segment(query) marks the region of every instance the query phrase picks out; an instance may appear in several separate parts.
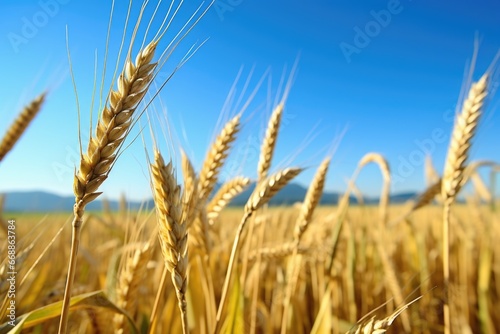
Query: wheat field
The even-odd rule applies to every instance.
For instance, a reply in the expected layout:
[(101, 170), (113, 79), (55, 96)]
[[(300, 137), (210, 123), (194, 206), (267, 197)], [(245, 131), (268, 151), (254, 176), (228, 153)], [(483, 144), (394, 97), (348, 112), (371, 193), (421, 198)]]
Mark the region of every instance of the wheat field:
[[(431, 156), (426, 164), (428, 179), (420, 196), (402, 204), (390, 204), (391, 162), (378, 152), (368, 152), (362, 157), (338, 203), (319, 205), (334, 156), (327, 155), (317, 169), (303, 201), (292, 206), (270, 206), (271, 199), (304, 170), (305, 166), (277, 166), (273, 159), (288, 91), (283, 94), (274, 108), (262, 139), (255, 180), (243, 175), (222, 182), (221, 173), (244, 124), (239, 112), (220, 126), (218, 134), (206, 149), (206, 156), (199, 171), (181, 147), (176, 147), (174, 152), (162, 149), (161, 138), (168, 137), (155, 133), (150, 125), (154, 146), (143, 148), (148, 154), (148, 170), (154, 206), (131, 211), (124, 196), (118, 211), (112, 211), (104, 199), (102, 211), (88, 211), (86, 206), (103, 195), (101, 189), (122, 153), (127, 152), (128, 135), (147, 111), (160, 89), (152, 83), (189, 28), (166, 48), (158, 47), (169, 24), (162, 25), (146, 39), (133, 33), (123, 51), (128, 56), (116, 74), (116, 84), (108, 92), (89, 141), (82, 144), (79, 163), (75, 168), (73, 187), (75, 201), (72, 213), (33, 214), (3, 211), (3, 197), (0, 203), (0, 333), (366, 333), (497, 333), (500, 329), (500, 218), (495, 197), (495, 177), (500, 165), (491, 161), (470, 161), (469, 156), (485, 101), (491, 91), (490, 83), (494, 65), (476, 81), (470, 84), (453, 128), (445, 166), (442, 171), (434, 168)], [(15, 146), (39, 111), (43, 110), (46, 93), (42, 92), (21, 111), (0, 142), (0, 163)], [(383, 181), (379, 205), (365, 204), (355, 182), (368, 164), (377, 164)], [(230, 206), (231, 201), (254, 183), (254, 189), (243, 207)], [(479, 167), (490, 169), (489, 185), (478, 172)], [(202, 8), (189, 22), (193, 27), (207, 10)], [(461, 201), (461, 190), (470, 183), (473, 191)], [(181, 156), (180, 171), (173, 161)], [(350, 195), (358, 196), (357, 204), (351, 203)]]

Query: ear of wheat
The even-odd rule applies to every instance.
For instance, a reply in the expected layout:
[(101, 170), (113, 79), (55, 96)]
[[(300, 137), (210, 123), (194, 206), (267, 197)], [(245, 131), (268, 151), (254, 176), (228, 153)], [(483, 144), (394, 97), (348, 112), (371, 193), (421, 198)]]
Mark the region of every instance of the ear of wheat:
[(488, 74), (484, 74), (480, 80), (472, 85), (467, 98), (464, 102), (462, 111), (457, 117), (451, 138), (443, 174), (442, 193), (443, 199), (447, 201), (454, 201), (462, 185), (461, 182), (468, 155), (482, 111), (483, 104), (487, 94)]
[(243, 190), (247, 188), (250, 183), (250, 179), (245, 177), (235, 177), (234, 179), (230, 180), (223, 185), (217, 192), (208, 204), (207, 207), (207, 215), (210, 223), (213, 224), (219, 215), (219, 214), (231, 201), (235, 197), (240, 194)]
[(154, 192), (154, 199), (157, 212), (157, 218), (159, 230), (159, 238), (165, 265), (171, 274), (172, 281), (175, 288), (182, 317), (182, 325), (184, 334), (188, 333), (187, 303), (186, 299), (188, 258), (187, 253), (187, 241), (188, 237), (186, 224), (183, 220), (181, 196), (181, 188), (177, 185), (174, 174), (172, 163), (166, 165), (159, 151), (155, 150), (154, 162), (151, 166), (151, 170)]
[(260, 157), (258, 163), (258, 181), (260, 182), (266, 178), (270, 167), (276, 144), (284, 106), (281, 102), (274, 110), (271, 116), (267, 127), (265, 136), (261, 148), (261, 152)]
[(45, 100), (45, 92), (36, 98), (29, 104), (23, 109), (14, 122), (9, 128), (0, 143), (0, 161), (2, 161), (8, 152), (13, 148), (15, 144), (21, 136), (25, 131), (31, 122), (40, 110)]
[(236, 136), (240, 128), (240, 115), (237, 115), (226, 124), (216, 139), (209, 151), (199, 175), (198, 191), (200, 200), (205, 202), (211, 194), (214, 187), (218, 179), (218, 175), (228, 155), (228, 153), (232, 143), (236, 138)]

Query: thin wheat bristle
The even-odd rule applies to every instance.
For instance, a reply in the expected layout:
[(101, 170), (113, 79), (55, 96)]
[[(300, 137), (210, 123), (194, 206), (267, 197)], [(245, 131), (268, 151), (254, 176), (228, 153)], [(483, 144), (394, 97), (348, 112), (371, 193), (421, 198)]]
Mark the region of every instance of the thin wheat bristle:
[(326, 176), (330, 162), (330, 158), (326, 158), (321, 164), (318, 168), (313, 180), (310, 185), (307, 192), (298, 217), (294, 232), (294, 237), (296, 242), (299, 243), (301, 238), (307, 227), (312, 218), (314, 211), (320, 200), (323, 193), (324, 185), (326, 180)]
[(231, 145), (235, 139), (240, 127), (240, 115), (237, 115), (226, 124), (212, 145), (206, 157), (199, 175), (198, 191), (199, 197), (201, 201), (206, 201), (211, 194), (218, 179), (218, 175), (228, 155)]
[(272, 175), (266, 179), (260, 182), (256, 187), (248, 200), (245, 206), (245, 213), (249, 214), (257, 210), (262, 206), (268, 202), (275, 194), (285, 186), (304, 169), (298, 168), (287, 168)]
[(47, 94), (43, 93), (35, 99), (23, 109), (14, 122), (9, 128), (0, 143), (0, 161), (2, 161), (6, 155), (14, 146), (21, 136), (25, 131), (31, 122), (40, 110), (45, 100), (46, 95)]
[(157, 219), (159, 231), (159, 239), (165, 265), (171, 274), (172, 281), (175, 288), (182, 317), (183, 330), (187, 330), (187, 303), (186, 299), (187, 279), (187, 267), (188, 263), (187, 248), (188, 237), (186, 223), (182, 221), (181, 188), (177, 183), (174, 175), (174, 171), (171, 161), (166, 165), (159, 151), (155, 149), (154, 156), (154, 163), (150, 164), (154, 190), (154, 199), (157, 212)]
[(281, 102), (274, 110), (270, 118), (264, 139), (261, 148), (260, 155), (258, 163), (258, 181), (260, 182), (266, 178), (270, 167), (275, 148), (284, 107)]
[(443, 199), (453, 201), (461, 188), (461, 182), (472, 139), (475, 133), (483, 107), (484, 101), (487, 95), (488, 78), (488, 74), (484, 74), (478, 82), (474, 83), (471, 87), (468, 96), (463, 105), (462, 111), (458, 116), (452, 133), (447, 156), (443, 175), (442, 194)]
[(216, 220), (220, 213), (231, 201), (235, 197), (248, 187), (250, 183), (250, 179), (245, 177), (235, 177), (235, 178), (225, 183), (217, 192), (208, 204), (206, 209), (208, 218), (211, 225)]

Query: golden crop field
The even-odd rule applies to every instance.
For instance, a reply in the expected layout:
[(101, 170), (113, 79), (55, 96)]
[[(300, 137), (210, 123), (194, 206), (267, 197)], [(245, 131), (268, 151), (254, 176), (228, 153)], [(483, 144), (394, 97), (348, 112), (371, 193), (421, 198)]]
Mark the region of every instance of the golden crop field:
[[(178, 147), (182, 173), (177, 173), (169, 152), (155, 143), (147, 164), (155, 208), (131, 211), (125, 198), (116, 212), (105, 205), (101, 212), (88, 211), (86, 206), (102, 196), (102, 187), (127, 145), (128, 135), (148, 106), (150, 95), (158, 93), (152, 83), (171, 48), (158, 49), (166, 28), (162, 25), (154, 34), (140, 36), (133, 34), (129, 43), (142, 46), (135, 55), (130, 48), (116, 84), (108, 92), (88, 143), (83, 143), (73, 179), (74, 208), (72, 213), (31, 213), (7, 212), (0, 206), (0, 334), (33, 333), (342, 333), (493, 333), (500, 331), (500, 217), (496, 205), (494, 183), (488, 187), (478, 172), (479, 168), (489, 168), (493, 177), (500, 169), (493, 161), (470, 161), (469, 155), (485, 99), (491, 91), (491, 68), (477, 81), (471, 83), (453, 128), (444, 171), (435, 171), (429, 159), (427, 166), (428, 183), (420, 196), (403, 204), (390, 204), (391, 171), (388, 161), (379, 153), (369, 152), (361, 159), (338, 203), (327, 206), (319, 206), (332, 156), (327, 154), (310, 181), (305, 199), (292, 206), (270, 206), (269, 201), (306, 168), (295, 166), (271, 169), (289, 87), (273, 110), (261, 142), (256, 181), (241, 175), (219, 185), (220, 175), (242, 126), (241, 113), (229, 119), (209, 146), (201, 169), (196, 171), (189, 157)], [(6, 158), (39, 110), (43, 109), (46, 95), (42, 93), (26, 105), (0, 142), (0, 161)], [(365, 205), (356, 181), (366, 165), (378, 165), (383, 182), (379, 205)], [(252, 184), (256, 185), (244, 207), (229, 206), (232, 200)], [(464, 201), (459, 200), (459, 192), (470, 182), (474, 192)], [(350, 195), (358, 196), (358, 205), (351, 204)]]
[[(249, 221), (243, 236), (220, 332), (227, 333), (264, 333), (281, 332), (284, 298), (290, 298), (289, 333), (356, 333), (358, 320), (367, 314), (360, 324), (367, 327), (373, 321), (391, 320), (388, 332), (402, 333), (407, 325), (411, 333), (439, 333), (443, 331), (442, 307), (444, 298), (441, 251), (442, 239), (442, 207), (429, 206), (408, 214), (412, 205), (388, 206), (389, 217), (403, 218), (395, 226), (378, 224), (380, 208), (369, 206), (345, 207), (342, 214), (337, 206), (317, 208), (298, 246), (294, 244), (294, 230), (302, 207), (277, 207), (260, 209)], [(177, 333), (182, 331), (176, 290), (164, 265), (164, 259), (158, 239), (158, 229), (154, 212), (123, 212), (92, 212), (86, 216), (82, 229), (80, 249), (73, 295), (81, 304), (72, 308), (68, 331), (81, 333), (126, 332), (151, 333), (153, 307), (157, 307), (154, 333)], [(471, 200), (468, 204), (454, 206), (452, 213), (453, 230), (450, 247), (451, 307), (453, 332), (475, 332), (494, 333), (500, 320), (495, 309), (499, 302), (500, 283), (498, 261), (500, 247), (495, 242), (499, 235), (498, 213)], [(71, 214), (15, 214), (18, 238), (17, 310), (21, 316), (39, 310), (39, 314), (25, 320), (23, 332), (50, 333), (57, 331), (66, 274), (64, 263), (68, 262)], [(227, 208), (209, 225), (206, 238), (194, 227), (188, 231), (188, 262), (186, 296), (186, 308), (190, 333), (210, 332), (214, 327), (235, 231), (244, 209)], [(285, 296), (293, 278), (294, 284), (292, 296)], [(2, 283), (2, 295), (5, 301), (7, 284)], [(407, 310), (400, 308), (418, 298)], [(4, 324), (0, 329), (6, 333), (9, 328)], [(2, 319), (7, 314), (4, 303)], [(124, 315), (130, 316), (131, 324)]]

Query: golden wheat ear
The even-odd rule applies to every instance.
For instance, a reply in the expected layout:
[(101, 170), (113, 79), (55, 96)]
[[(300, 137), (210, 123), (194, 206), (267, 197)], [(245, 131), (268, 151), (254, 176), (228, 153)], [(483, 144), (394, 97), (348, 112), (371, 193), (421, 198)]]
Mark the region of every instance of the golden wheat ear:
[(445, 201), (454, 201), (462, 186), (462, 180), (469, 152), (479, 121), (481, 115), (484, 102), (488, 92), (488, 84), (489, 78), (488, 74), (484, 74), (479, 81), (473, 84), (470, 89), (468, 96), (463, 105), (462, 111), (458, 116), (455, 123), (450, 142), (444, 170), (442, 185), (442, 196)]
[(26, 130), (29, 125), (41, 109), (46, 97), (46, 93), (43, 93), (33, 100), (31, 103), (24, 107), (24, 108), (7, 131), (2, 139), (0, 143), (0, 161), (2, 161), (6, 155), (14, 146), (21, 136)]
[(187, 224), (183, 218), (182, 201), (181, 188), (177, 183), (175, 177), (175, 172), (171, 162), (166, 165), (159, 151), (155, 150), (154, 157), (154, 161), (151, 165), (151, 173), (154, 192), (154, 198), (157, 214), (157, 218), (160, 244), (165, 265), (171, 274), (173, 286), (175, 287), (178, 303), (181, 313), (182, 326), (184, 334), (188, 333), (187, 300), (186, 302), (188, 257), (187, 253), (188, 241)]

